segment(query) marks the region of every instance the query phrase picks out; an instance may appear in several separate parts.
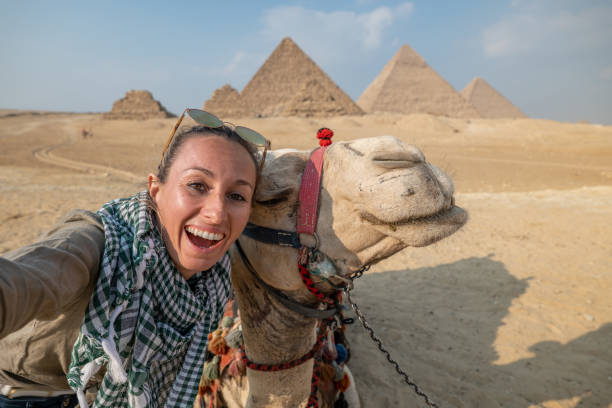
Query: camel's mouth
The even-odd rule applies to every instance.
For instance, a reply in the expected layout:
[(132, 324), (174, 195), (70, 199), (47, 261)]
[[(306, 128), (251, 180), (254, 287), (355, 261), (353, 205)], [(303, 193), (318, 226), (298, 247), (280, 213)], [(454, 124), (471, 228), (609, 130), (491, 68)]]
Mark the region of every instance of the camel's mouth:
[(363, 264), (373, 264), (392, 255), (406, 247), (423, 247), (436, 242), (456, 232), (467, 222), (468, 214), (464, 209), (456, 206), (450, 199), (449, 204), (435, 213), (417, 217), (408, 217), (389, 221), (383, 220), (369, 213), (360, 213), (361, 221), (371, 225), (376, 232), (373, 236), (377, 236), (376, 242), (360, 253), (360, 259)]
[(383, 220), (367, 212), (360, 213), (361, 220), (362, 219), (373, 225), (383, 225), (388, 226), (393, 230), (394, 227), (399, 227), (409, 225), (413, 225), (413, 226), (430, 224), (439, 225), (457, 225), (457, 229), (467, 221), (467, 212), (461, 208), (454, 205), (454, 197), (451, 201), (449, 206), (445, 207), (434, 213), (424, 216), (403, 218), (396, 220), (389, 221)]

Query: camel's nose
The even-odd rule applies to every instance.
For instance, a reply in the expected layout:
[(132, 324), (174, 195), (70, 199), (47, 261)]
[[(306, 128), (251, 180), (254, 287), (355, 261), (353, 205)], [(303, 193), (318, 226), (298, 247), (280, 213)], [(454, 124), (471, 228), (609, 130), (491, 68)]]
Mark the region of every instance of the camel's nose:
[(424, 154), (416, 146), (410, 145), (404, 145), (404, 149), (400, 150), (396, 149), (391, 151), (376, 151), (371, 156), (372, 163), (376, 166), (388, 169), (409, 168), (425, 162)]

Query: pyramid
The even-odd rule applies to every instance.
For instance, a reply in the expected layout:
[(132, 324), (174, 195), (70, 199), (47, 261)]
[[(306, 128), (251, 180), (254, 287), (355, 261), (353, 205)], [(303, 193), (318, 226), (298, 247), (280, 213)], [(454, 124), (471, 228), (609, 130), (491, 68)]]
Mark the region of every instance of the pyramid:
[(285, 109), (281, 112), (281, 116), (321, 117), (325, 117), (342, 115), (346, 115), (347, 113), (343, 106), (337, 102), (333, 94), (316, 79), (313, 78), (303, 83), (300, 89), (290, 101), (285, 105)]
[(129, 90), (124, 97), (114, 102), (111, 112), (103, 114), (105, 119), (134, 119), (141, 120), (153, 118), (165, 118), (174, 117), (176, 116), (169, 112), (159, 102), (155, 100), (150, 92), (146, 90)]
[(212, 97), (205, 102), (203, 108), (204, 110), (214, 114), (219, 117), (223, 118), (230, 117), (240, 117), (253, 116), (249, 109), (243, 101), (236, 89), (232, 88), (228, 83), (222, 87), (214, 91)]
[(525, 118), (526, 116), (506, 98), (483, 79), (479, 77), (475, 77), (460, 93), (464, 98), (472, 104), (483, 118)]
[[(288, 115), (292, 113), (303, 115), (312, 115), (323, 110), (327, 112), (334, 112), (338, 115), (363, 114), (362, 110), (316, 65), (314, 61), (303, 52), (290, 38), (286, 36), (251, 79), (240, 94), (242, 100), (253, 112), (254, 116), (275, 116)], [(317, 96), (313, 101), (323, 101), (326, 107), (322, 108), (313, 102), (310, 110), (305, 109), (305, 101), (298, 110), (299, 102), (295, 99), (299, 93), (305, 94), (309, 92), (313, 98), (313, 92), (326, 97)], [(316, 83), (311, 90), (304, 89), (304, 84), (313, 83), (313, 79)]]
[(407, 45), (403, 45), (359, 98), (357, 103), (365, 112), (372, 112), (423, 113), (455, 117), (472, 118), (480, 116), (475, 108), (455, 91), (452, 86), (434, 71), (419, 54)]

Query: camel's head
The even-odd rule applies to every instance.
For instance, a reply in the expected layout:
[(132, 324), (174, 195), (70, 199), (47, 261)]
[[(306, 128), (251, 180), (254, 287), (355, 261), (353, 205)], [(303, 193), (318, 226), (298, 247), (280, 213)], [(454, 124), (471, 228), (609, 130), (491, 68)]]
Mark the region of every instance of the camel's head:
[[(426, 162), (424, 155), (418, 148), (404, 143), (391, 135), (344, 142), (333, 143), (325, 153), (322, 185), (319, 201), (319, 216), (317, 228), (321, 251), (327, 254), (333, 261), (340, 273), (347, 274), (385, 258), (408, 246), (424, 246), (444, 238), (459, 229), (467, 220), (467, 213), (454, 205), (452, 180), (435, 166)], [(266, 227), (295, 231), (296, 227), (299, 188), (302, 173), (310, 152), (279, 150), (271, 153), (255, 196), (255, 203), (250, 222)], [(311, 245), (315, 242), (302, 234), (302, 242)]]

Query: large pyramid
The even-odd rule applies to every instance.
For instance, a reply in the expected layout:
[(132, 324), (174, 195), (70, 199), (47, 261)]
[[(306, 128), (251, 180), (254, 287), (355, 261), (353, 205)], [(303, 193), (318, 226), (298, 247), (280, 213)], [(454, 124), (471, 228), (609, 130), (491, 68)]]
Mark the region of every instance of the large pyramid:
[(244, 88), (240, 95), (242, 100), (255, 116), (287, 116), (291, 115), (308, 116), (321, 116), (363, 114), (363, 112), (352, 99), (339, 88), (290, 38), (285, 37)]
[(506, 98), (483, 79), (479, 77), (475, 77), (460, 93), (464, 98), (472, 104), (483, 118), (525, 118), (526, 116)]
[(435, 72), (420, 55), (407, 45), (403, 45), (359, 98), (357, 102), (362, 109), (367, 112), (425, 113), (445, 116), (471, 118), (480, 116), (474, 107), (456, 92), (451, 85)]
[(156, 100), (155, 100), (150, 92), (146, 90), (129, 90), (124, 97), (114, 102), (111, 112), (103, 114), (105, 119), (136, 119), (140, 120), (154, 118), (165, 118), (174, 117), (176, 116), (169, 112)]

